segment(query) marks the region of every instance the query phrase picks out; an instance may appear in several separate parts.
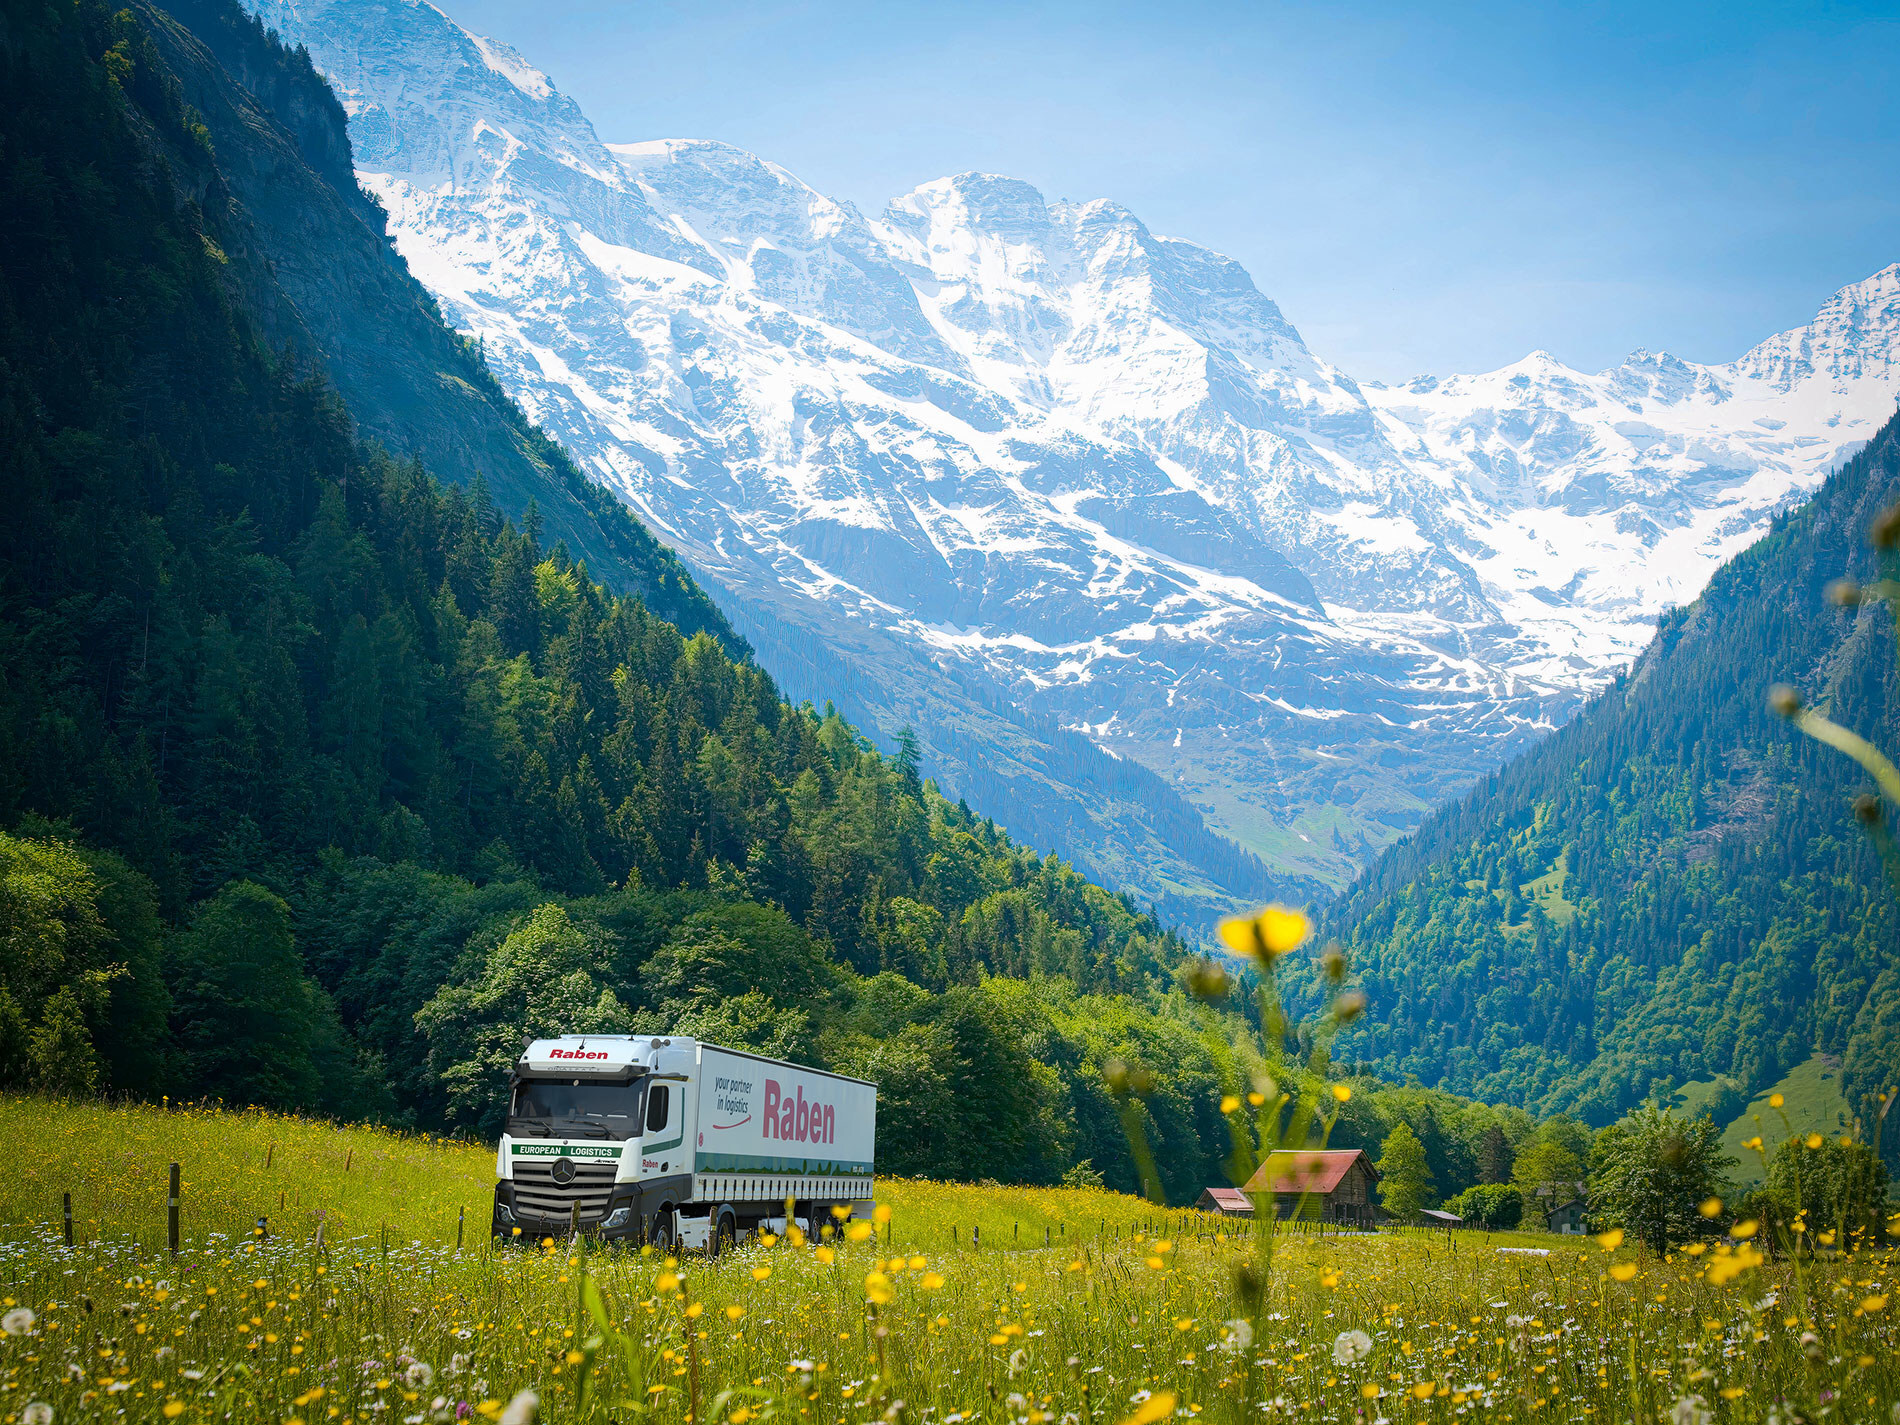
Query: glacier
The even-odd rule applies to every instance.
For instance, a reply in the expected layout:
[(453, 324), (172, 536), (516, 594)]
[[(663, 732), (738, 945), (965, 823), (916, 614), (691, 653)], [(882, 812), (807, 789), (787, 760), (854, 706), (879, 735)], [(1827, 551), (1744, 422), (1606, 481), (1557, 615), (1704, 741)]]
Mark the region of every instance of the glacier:
[[(1159, 235), (1113, 201), (1053, 202), (1020, 180), (971, 172), (926, 183), (869, 217), (758, 156), (708, 139), (603, 143), (577, 105), (526, 58), (416, 0), (256, 0), (264, 22), (309, 51), (348, 111), (358, 182), (384, 206), (398, 251), (523, 407), (687, 560), (792, 696), (826, 697), (880, 733), (913, 724), (946, 791), (1129, 891), (1191, 917), (1263, 891), (1317, 896), (1603, 687), (1648, 640), (1659, 612), (1694, 598), (1715, 568), (1862, 444), (1895, 407), (1900, 265), (1841, 290), (1809, 322), (1719, 366), (1639, 351), (1608, 372), (1579, 373), (1541, 351), (1495, 373), (1362, 384), (1314, 353), (1239, 263), (1191, 242)], [(1208, 852), (1182, 816), (1238, 843), (1265, 865)]]

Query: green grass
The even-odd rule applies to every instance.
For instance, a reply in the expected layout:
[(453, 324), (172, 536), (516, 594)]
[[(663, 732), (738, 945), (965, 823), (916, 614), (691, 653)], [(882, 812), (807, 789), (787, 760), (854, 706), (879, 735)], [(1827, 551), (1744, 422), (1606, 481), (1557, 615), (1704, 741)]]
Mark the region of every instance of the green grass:
[[(1770, 1157), (1777, 1146), (1790, 1136), (1819, 1132), (1830, 1136), (1849, 1131), (1855, 1114), (1841, 1091), (1840, 1060), (1834, 1056), (1817, 1053), (1790, 1071), (1788, 1075), (1753, 1099), (1741, 1115), (1725, 1127), (1722, 1150), (1740, 1160), (1732, 1175), (1743, 1186), (1757, 1185), (1764, 1179), (1761, 1154), (1743, 1146), (1759, 1134)], [(1784, 1099), (1779, 1110), (1770, 1106), (1769, 1099), (1777, 1093)]]
[[(638, 1252), (492, 1249), (484, 1235), (457, 1252), (443, 1222), (490, 1172), (485, 1149), (254, 1114), (108, 1109), (12, 1100), (0, 1122), (17, 1154), (0, 1183), (0, 1305), (35, 1313), (21, 1334), (0, 1335), (0, 1418), (18, 1421), (28, 1400), (51, 1405), (55, 1420), (340, 1422), (383, 1425), (497, 1415), (519, 1390), (538, 1394), (543, 1420), (669, 1425), (1099, 1425), (1192, 1421), (1448, 1422), (1467, 1412), (1516, 1421), (1658, 1420), (1699, 1395), (1723, 1422), (1802, 1418), (1887, 1423), (1900, 1389), (1890, 1251), (1819, 1263), (1739, 1261), (1727, 1246), (1658, 1259), (1625, 1246), (1520, 1234), (1280, 1235), (1266, 1275), (1261, 1243), (1224, 1222), (1169, 1221), (1165, 1239), (1134, 1233), (1046, 1250), (941, 1250), (936, 1241), (956, 1215), (1065, 1224), (1073, 1240), (1106, 1218), (1132, 1228), (1151, 1212), (1135, 1201), (1100, 1192), (888, 1184), (891, 1242), (759, 1243), (717, 1259), (672, 1264)], [(355, 1229), (322, 1251), (288, 1229), (266, 1242), (222, 1235), (272, 1194)], [(175, 1260), (151, 1236), (164, 1162), (188, 1163), (187, 1249)], [(47, 1218), (48, 1193), (75, 1181), (89, 1231), (67, 1252)], [(1334, 1355), (1345, 1332), (1364, 1332), (1365, 1354)]]
[(1550, 871), (1524, 884), (1520, 891), (1542, 908), (1553, 924), (1560, 926), (1568, 925), (1575, 917), (1576, 907), (1564, 897), (1569, 872), (1567, 848), (1559, 857)]
[[(263, 1216), (274, 1235), (307, 1241), (321, 1223), (328, 1243), (396, 1239), (426, 1245), (454, 1244), (459, 1214), (465, 1212), (464, 1242), (473, 1243), (488, 1232), (496, 1166), (492, 1146), (362, 1127), (346, 1127), (258, 1110), (234, 1112), (195, 1106), (166, 1110), (12, 1097), (0, 1101), (0, 1142), (33, 1144), (0, 1179), (0, 1232), (55, 1226), (63, 1216), (62, 1194), (72, 1194), (76, 1234), (87, 1239), (129, 1235), (149, 1249), (165, 1241), (169, 1163), (181, 1163), (181, 1230), (195, 1240), (213, 1233), (244, 1239)], [(885, 1178), (877, 1186), (899, 1240), (945, 1248), (978, 1235), (985, 1249), (1041, 1248), (1046, 1228), (1052, 1245), (1118, 1238), (1157, 1228), (1178, 1233), (1219, 1222), (1198, 1213), (1160, 1210), (1138, 1197), (1090, 1189), (981, 1186)]]
[[(1716, 1116), (1721, 1100), (1732, 1092), (1739, 1092), (1739, 1086), (1725, 1077), (1719, 1076), (1714, 1079), (1684, 1082), (1664, 1104), (1682, 1117)], [(1725, 1126), (1718, 1117), (1718, 1123)]]
[(1249, 763), (1240, 751), (1242, 741), (1205, 732), (1189, 735), (1182, 747), (1150, 743), (1132, 747), (1130, 752), (1172, 783), (1203, 813), (1211, 827), (1259, 856), (1276, 871), (1289, 876), (1310, 877), (1333, 890), (1345, 888), (1359, 871), (1357, 852), (1339, 850), (1332, 839), (1336, 830), (1350, 847), (1363, 831), (1375, 852), (1399, 838), (1433, 808), (1434, 801), (1414, 795), (1392, 781), (1390, 773), (1367, 759), (1335, 749), (1335, 756), (1304, 747), (1276, 790), (1275, 806), (1236, 792), (1250, 783)]

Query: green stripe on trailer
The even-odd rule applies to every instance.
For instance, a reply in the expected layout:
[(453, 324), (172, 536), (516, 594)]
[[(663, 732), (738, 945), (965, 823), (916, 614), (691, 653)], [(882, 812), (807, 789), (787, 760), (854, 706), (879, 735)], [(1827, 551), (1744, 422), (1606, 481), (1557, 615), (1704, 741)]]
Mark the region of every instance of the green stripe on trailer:
[(700, 1173), (762, 1173), (805, 1176), (872, 1176), (874, 1166), (869, 1162), (847, 1162), (799, 1157), (782, 1157), (702, 1152), (697, 1155), (696, 1171)]

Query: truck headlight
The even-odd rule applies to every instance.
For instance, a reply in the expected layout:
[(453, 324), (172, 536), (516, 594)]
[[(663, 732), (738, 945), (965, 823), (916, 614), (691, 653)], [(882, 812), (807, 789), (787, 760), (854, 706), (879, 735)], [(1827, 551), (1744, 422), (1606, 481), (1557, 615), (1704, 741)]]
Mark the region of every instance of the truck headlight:
[(623, 1228), (630, 1222), (632, 1215), (632, 1207), (623, 1205), (612, 1210), (601, 1223), (602, 1230), (615, 1230)]
[(503, 1202), (496, 1202), (496, 1214), (499, 1221), (505, 1224), (512, 1224), (515, 1220), (515, 1216), (510, 1206)]

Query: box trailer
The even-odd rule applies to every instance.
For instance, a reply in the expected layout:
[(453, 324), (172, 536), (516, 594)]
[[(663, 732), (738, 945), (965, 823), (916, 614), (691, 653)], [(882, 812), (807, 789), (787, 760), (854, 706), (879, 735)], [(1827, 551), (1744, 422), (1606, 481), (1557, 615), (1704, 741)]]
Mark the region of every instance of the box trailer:
[(869, 1082), (680, 1037), (577, 1035), (531, 1041), (512, 1070), (508, 1116), (499, 1146), (492, 1230), (498, 1238), (536, 1241), (580, 1228), (610, 1239), (716, 1249), (784, 1215), (786, 1201), (811, 1232), (833, 1217), (831, 1209), (868, 1205), (873, 1178), (877, 1087)]

